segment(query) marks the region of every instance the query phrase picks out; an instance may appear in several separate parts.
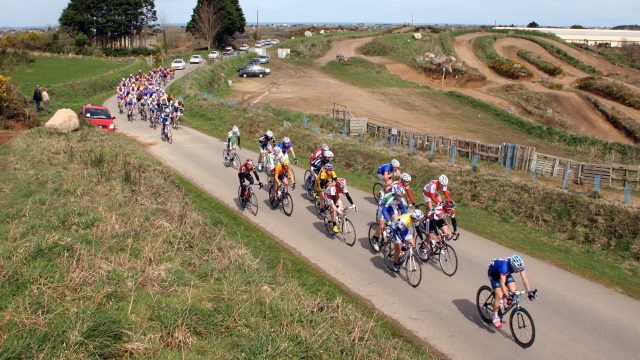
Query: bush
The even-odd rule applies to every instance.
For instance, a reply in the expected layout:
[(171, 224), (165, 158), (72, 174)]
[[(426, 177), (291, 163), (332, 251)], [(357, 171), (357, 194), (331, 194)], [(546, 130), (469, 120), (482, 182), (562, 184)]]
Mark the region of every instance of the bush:
[(486, 62), (489, 67), (496, 72), (501, 75), (511, 79), (520, 79), (532, 77), (532, 72), (522, 65), (510, 59), (502, 58), (495, 50), (494, 46), (497, 36), (483, 36), (475, 39), (473, 43), (474, 50), (479, 58)]
[(38, 121), (28, 112), (27, 107), (28, 106), (26, 98), (11, 84), (11, 79), (7, 76), (0, 75), (0, 128), (12, 128), (17, 126), (32, 127), (38, 126)]
[(610, 81), (603, 78), (591, 77), (588, 77), (577, 80), (577, 88), (583, 90), (596, 94), (615, 101), (627, 106), (637, 109), (640, 109), (640, 94), (637, 93), (623, 84)]
[(521, 58), (525, 60), (533, 65), (540, 70), (551, 76), (557, 76), (563, 73), (563, 69), (551, 63), (546, 61), (539, 56), (529, 51), (522, 49), (520, 49), (517, 54)]
[(546, 50), (552, 55), (570, 64), (576, 68), (590, 74), (600, 74), (600, 72), (595, 68), (584, 63), (578, 59), (572, 56), (565, 51), (554, 45), (550, 43), (536, 37), (524, 35), (519, 35), (517, 37), (532, 41), (536, 43), (542, 47)]

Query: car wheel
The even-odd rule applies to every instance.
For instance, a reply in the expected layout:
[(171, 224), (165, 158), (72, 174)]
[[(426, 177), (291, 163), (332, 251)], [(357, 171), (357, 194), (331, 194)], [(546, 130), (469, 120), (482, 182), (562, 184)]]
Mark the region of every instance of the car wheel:
[(247, 74), (245, 73), (241, 75), (243, 76), (241, 77), (246, 78), (247, 76)]
[(260, 72), (259, 77), (262, 78), (263, 76), (262, 72), (261, 74)]

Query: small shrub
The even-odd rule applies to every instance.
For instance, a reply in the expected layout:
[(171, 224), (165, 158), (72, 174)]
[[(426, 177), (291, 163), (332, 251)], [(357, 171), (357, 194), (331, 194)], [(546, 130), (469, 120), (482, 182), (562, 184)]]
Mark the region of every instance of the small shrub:
[(637, 93), (623, 84), (610, 81), (603, 78), (591, 77), (587, 77), (578, 80), (577, 84), (577, 88), (583, 90), (599, 95), (636, 109), (640, 109), (640, 94)]
[(539, 56), (529, 51), (522, 49), (520, 49), (517, 54), (521, 58), (525, 60), (533, 65), (540, 70), (551, 76), (557, 76), (563, 73), (563, 69), (551, 63), (546, 61)]
[(502, 58), (495, 50), (494, 46), (497, 36), (493, 36), (484, 36), (476, 38), (473, 43), (474, 49), (478, 57), (488, 64), (489, 68), (490, 68), (499, 74), (508, 78), (517, 80), (532, 77), (532, 73), (524, 66), (510, 59)]

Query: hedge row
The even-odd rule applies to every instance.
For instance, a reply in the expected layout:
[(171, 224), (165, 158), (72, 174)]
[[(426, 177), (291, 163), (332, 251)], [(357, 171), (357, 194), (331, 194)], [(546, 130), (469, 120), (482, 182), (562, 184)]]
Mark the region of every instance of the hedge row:
[(583, 90), (596, 94), (636, 109), (640, 109), (640, 95), (628, 87), (620, 83), (610, 81), (603, 78), (594, 77), (590, 77), (582, 78), (577, 81), (577, 88)]
[(532, 41), (536, 43), (542, 47), (552, 55), (570, 64), (576, 68), (590, 74), (602, 74), (597, 69), (584, 63), (578, 59), (572, 56), (565, 51), (558, 47), (548, 42), (533, 36), (515, 36), (517, 37)]
[(501, 57), (496, 51), (494, 47), (496, 36), (482, 36), (474, 39), (473, 46), (478, 57), (486, 63), (493, 70), (499, 74), (508, 78), (517, 80), (532, 77), (532, 72), (522, 65), (512, 60)]
[(551, 76), (557, 76), (563, 73), (563, 69), (543, 59), (539, 56), (535, 54), (530, 51), (524, 49), (520, 49), (517, 53), (518, 56), (523, 59), (530, 63), (540, 70), (547, 74)]

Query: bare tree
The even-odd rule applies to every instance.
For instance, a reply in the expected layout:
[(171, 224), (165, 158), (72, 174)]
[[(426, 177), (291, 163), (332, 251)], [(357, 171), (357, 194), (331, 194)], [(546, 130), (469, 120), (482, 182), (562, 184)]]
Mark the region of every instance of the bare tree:
[(215, 37), (222, 27), (222, 19), (216, 6), (211, 2), (205, 2), (196, 12), (193, 21), (193, 29), (194, 35), (206, 41), (209, 51), (212, 48)]

